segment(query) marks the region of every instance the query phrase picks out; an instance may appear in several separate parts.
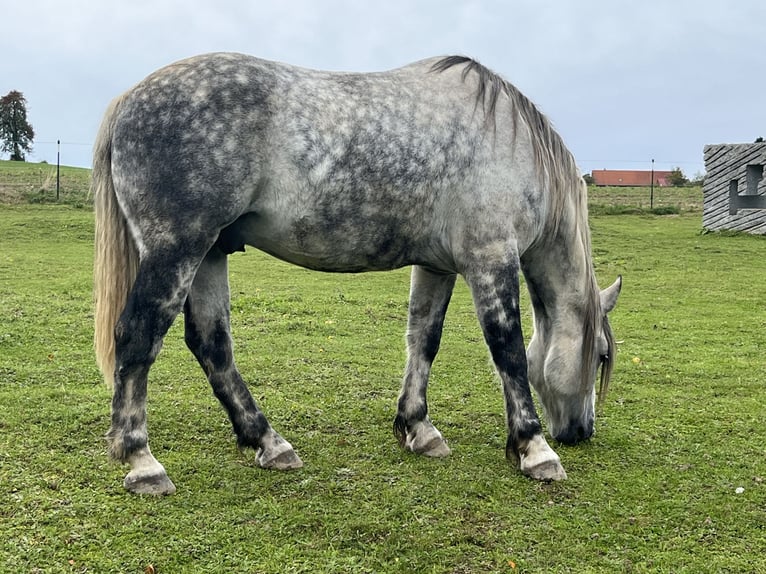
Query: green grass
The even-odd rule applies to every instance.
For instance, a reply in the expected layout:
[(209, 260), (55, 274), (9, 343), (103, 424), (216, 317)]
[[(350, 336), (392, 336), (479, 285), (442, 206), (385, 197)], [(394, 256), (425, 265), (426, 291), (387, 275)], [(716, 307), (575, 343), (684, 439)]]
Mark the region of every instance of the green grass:
[(92, 206), (92, 200), (88, 194), (90, 179), (90, 169), (61, 166), (59, 172), (59, 185), (57, 201), (57, 166), (45, 163), (34, 163), (0, 160), (0, 204), (45, 203), (59, 203), (71, 205), (75, 207)]
[(653, 194), (650, 188), (642, 187), (602, 187), (590, 186), (588, 190), (589, 200), (589, 207), (591, 215), (607, 215), (653, 213), (659, 215), (676, 214), (682, 212), (701, 212), (703, 201), (702, 188), (697, 186), (683, 187), (655, 187)]
[[(403, 363), (408, 271), (361, 275), (325, 275), (291, 267), (252, 250), (231, 257), (234, 336), (238, 364), (273, 425), (293, 444), (307, 466), (289, 474), (256, 468), (252, 452), (238, 452), (227, 419), (182, 340), (182, 318), (174, 325), (150, 377), (149, 422), (152, 449), (179, 488), (175, 496), (157, 499), (128, 495), (120, 486), (127, 469), (107, 461), (104, 436), (109, 424), (109, 396), (93, 363), (91, 347), (92, 213), (66, 205), (0, 206), (0, 572), (144, 572), (150, 564), (156, 572), (420, 572), (443, 573), (574, 572), (758, 572), (766, 569), (766, 427), (764, 419), (765, 238), (734, 234), (700, 234), (700, 214), (593, 216), (594, 260), (602, 286), (623, 274), (624, 291), (611, 319), (620, 346), (613, 381), (594, 439), (578, 448), (556, 447), (570, 479), (549, 486), (527, 480), (505, 461), (502, 401), (464, 284), (459, 283), (448, 314), (442, 349), (435, 365), (429, 395), (432, 417), (454, 451), (447, 460), (429, 460), (400, 451), (391, 431)], [(529, 335), (529, 304), (524, 301), (526, 328)]]

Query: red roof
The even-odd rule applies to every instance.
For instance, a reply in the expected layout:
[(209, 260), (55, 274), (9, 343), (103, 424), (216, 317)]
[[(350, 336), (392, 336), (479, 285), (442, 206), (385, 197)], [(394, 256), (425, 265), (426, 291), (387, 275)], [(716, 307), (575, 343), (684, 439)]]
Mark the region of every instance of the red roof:
[[(593, 170), (591, 174), (596, 185), (603, 186), (619, 186), (638, 187), (651, 186), (652, 178), (652, 172), (644, 170)], [(672, 172), (668, 171), (654, 171), (654, 186), (669, 186), (668, 179)]]

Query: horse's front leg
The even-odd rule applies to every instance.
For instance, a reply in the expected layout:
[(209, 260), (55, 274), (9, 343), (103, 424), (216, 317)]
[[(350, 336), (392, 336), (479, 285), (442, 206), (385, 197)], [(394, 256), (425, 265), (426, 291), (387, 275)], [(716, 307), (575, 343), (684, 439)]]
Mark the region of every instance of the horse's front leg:
[(441, 457), (449, 455), (450, 451), (441, 434), (431, 422), (428, 416), (426, 393), (431, 366), (439, 348), (445, 314), (456, 279), (456, 275), (439, 275), (418, 266), (412, 268), (407, 337), (407, 362), (394, 425), (394, 432), (402, 446), (410, 451), (428, 456)]
[(494, 363), (501, 379), (504, 394), (508, 432), (506, 447), (506, 457), (517, 462), (522, 473), (532, 478), (543, 481), (561, 480), (566, 478), (566, 474), (557, 455), (547, 443), (543, 435), (541, 424), (534, 405), (528, 380), (527, 361), (522, 332), (519, 305), (519, 264), (517, 258), (513, 257), (508, 261), (488, 264), (486, 261), (465, 276), (470, 286), (481, 326)]

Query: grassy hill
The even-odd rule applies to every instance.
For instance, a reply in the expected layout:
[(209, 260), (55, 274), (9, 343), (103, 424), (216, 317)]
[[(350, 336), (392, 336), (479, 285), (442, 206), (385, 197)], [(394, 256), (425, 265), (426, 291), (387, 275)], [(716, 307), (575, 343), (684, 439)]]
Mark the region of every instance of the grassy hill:
[(636, 213), (640, 213), (652, 211), (659, 215), (683, 212), (702, 212), (703, 204), (703, 195), (701, 186), (673, 187), (655, 187), (652, 198), (650, 187), (603, 187), (589, 186), (588, 193), (590, 215), (612, 215)]
[[(57, 202), (56, 192), (57, 182), (57, 169), (54, 164), (21, 162), (0, 160), (0, 204), (40, 203)], [(88, 195), (90, 180), (90, 169), (61, 166), (60, 175), (58, 203), (82, 206), (93, 204)]]

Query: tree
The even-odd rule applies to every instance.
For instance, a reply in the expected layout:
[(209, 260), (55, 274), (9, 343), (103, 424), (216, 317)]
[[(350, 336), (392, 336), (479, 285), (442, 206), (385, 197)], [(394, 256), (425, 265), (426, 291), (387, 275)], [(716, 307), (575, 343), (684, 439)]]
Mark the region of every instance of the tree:
[(762, 137), (757, 137), (754, 142), (755, 143), (764, 143), (764, 138)]
[(26, 100), (21, 92), (13, 90), (0, 99), (0, 151), (9, 153), (12, 161), (25, 161), (24, 152), (31, 152), (34, 136), (34, 130), (27, 120)]
[(680, 167), (676, 167), (671, 170), (667, 180), (670, 185), (678, 187), (683, 186), (689, 183), (688, 179), (683, 173)]
[(701, 172), (696, 172), (694, 176), (689, 180), (689, 186), (703, 186), (705, 181), (705, 174)]

